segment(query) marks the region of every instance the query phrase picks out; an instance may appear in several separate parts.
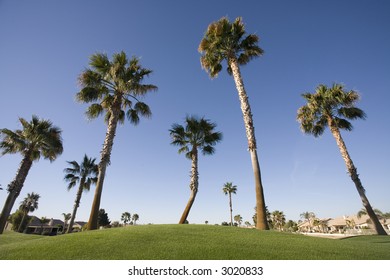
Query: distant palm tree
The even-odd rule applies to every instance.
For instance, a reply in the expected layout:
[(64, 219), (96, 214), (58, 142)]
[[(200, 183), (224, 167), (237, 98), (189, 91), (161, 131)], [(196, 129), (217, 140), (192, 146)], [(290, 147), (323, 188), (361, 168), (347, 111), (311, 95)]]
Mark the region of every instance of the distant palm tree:
[(20, 224), (18, 230), (20, 233), (22, 230), (22, 228), (25, 218), (28, 216), (29, 212), (32, 212), (38, 209), (38, 201), (40, 197), (40, 195), (33, 192), (32, 193), (28, 193), (27, 195), (21, 203), (19, 209), (22, 210), (23, 214), (23, 216)]
[(89, 158), (86, 154), (80, 164), (75, 161), (66, 161), (71, 166), (63, 170), (66, 174), (64, 178), (65, 181), (69, 182), (68, 187), (68, 191), (79, 183), (74, 206), (69, 225), (66, 233), (71, 233), (73, 229), (73, 225), (75, 220), (78, 207), (79, 207), (83, 191), (89, 191), (92, 184), (96, 184), (97, 180), (98, 168), (97, 164), (95, 164), (95, 159)]
[[(62, 232), (65, 233), (66, 225), (67, 227), (68, 222), (72, 216), (72, 214), (68, 213), (62, 213), (62, 216), (64, 216), (64, 228)], [(68, 231), (69, 233), (69, 229), (68, 227)], [(73, 222), (72, 225), (73, 227)]]
[(113, 54), (112, 62), (108, 59), (107, 55), (98, 53), (91, 56), (90, 61), (90, 65), (92, 69), (87, 69), (80, 75), (79, 79), (82, 89), (76, 96), (78, 101), (86, 103), (92, 103), (88, 108), (86, 114), (91, 119), (96, 118), (104, 113), (107, 126), (106, 136), (101, 153), (101, 159), (99, 165), (98, 179), (87, 229), (94, 230), (98, 228), (98, 217), (103, 185), (107, 167), (110, 163), (110, 158), (114, 139), (118, 123), (124, 123), (126, 117), (134, 125), (139, 124), (140, 116), (151, 117), (151, 112), (149, 106), (139, 100), (149, 92), (157, 89), (156, 85), (148, 84), (142, 84), (143, 79), (151, 74), (152, 70), (144, 68), (139, 64), (139, 59), (134, 57), (128, 60), (125, 52)]
[(256, 227), (261, 230), (265, 230), (269, 229), (267, 221), (264, 195), (259, 162), (257, 152), (257, 147), (253, 120), (250, 105), (240, 70), (240, 65), (246, 65), (249, 61), (262, 55), (263, 51), (257, 44), (259, 40), (258, 36), (254, 34), (250, 34), (246, 36), (245, 28), (241, 18), (239, 17), (231, 24), (226, 16), (219, 20), (210, 24), (200, 44), (198, 49), (201, 54), (201, 65), (209, 74), (212, 78), (217, 76), (222, 69), (222, 62), (226, 59), (228, 73), (233, 75), (240, 101), (248, 143), (248, 149), (250, 153), (255, 180), (255, 184), (257, 217)]
[(133, 214), (132, 219), (134, 223), (135, 226), (136, 224), (136, 223), (139, 219), (139, 215), (137, 214)]
[(213, 146), (217, 144), (222, 138), (222, 134), (219, 132), (215, 132), (216, 124), (212, 123), (208, 120), (203, 118), (199, 119), (193, 116), (190, 117), (186, 117), (186, 123), (185, 127), (178, 124), (173, 124), (171, 129), (169, 130), (172, 140), (171, 144), (180, 147), (178, 151), (180, 153), (184, 153), (187, 158), (192, 160), (190, 188), (191, 194), (188, 202), (180, 219), (179, 224), (184, 224), (187, 219), (191, 208), (195, 200), (196, 195), (198, 191), (198, 149), (200, 149), (204, 156), (213, 154), (215, 150)]
[(49, 223), (49, 219), (46, 218), (46, 217), (42, 217), (39, 219), (41, 227), (41, 233), (40, 231), (41, 235), (43, 233), (43, 229), (44, 223), (45, 225), (48, 221)]
[(284, 215), (283, 211), (276, 210), (271, 213), (272, 217), (272, 220), (274, 228), (276, 228), (280, 231), (282, 231), (282, 229), (286, 222), (285, 213)]
[(230, 214), (231, 226), (233, 226), (232, 206), (232, 202), (231, 193), (236, 194), (237, 188), (238, 187), (232, 184), (234, 183), (230, 182), (226, 182), (228, 183), (225, 183), (222, 190), (223, 190), (224, 194), (229, 196), (229, 200)]
[(123, 220), (125, 227), (127, 223), (130, 222), (131, 218), (131, 214), (128, 212), (123, 212), (125, 213), (122, 213), (121, 220), (122, 222)]
[(6, 200), (0, 216), (0, 234), (2, 234), (7, 220), (14, 204), (22, 189), (27, 176), (34, 161), (38, 161), (42, 157), (53, 162), (63, 151), (61, 135), (61, 130), (55, 126), (48, 120), (41, 119), (36, 116), (32, 116), (32, 120), (29, 122), (22, 118), (18, 118), (23, 128), (13, 131), (6, 129), (0, 129), (0, 136), (2, 139), (0, 142), (0, 149), (2, 149), (2, 155), (20, 153), (23, 157), (15, 177), (13, 181), (8, 186), (8, 196)]
[(387, 235), (367, 198), (364, 188), (360, 180), (359, 176), (342, 137), (340, 133), (340, 129), (350, 131), (354, 128), (348, 120), (361, 119), (365, 119), (365, 112), (359, 108), (355, 107), (355, 103), (359, 100), (359, 94), (353, 90), (349, 91), (345, 91), (343, 85), (335, 84), (329, 88), (324, 85), (319, 85), (314, 94), (308, 93), (302, 95), (307, 102), (307, 104), (298, 109), (297, 119), (303, 132), (314, 135), (316, 137), (322, 135), (326, 128), (328, 126), (338, 146), (352, 180), (353, 181), (368, 215), (374, 224), (374, 228), (378, 235)]
[(314, 213), (313, 212), (309, 212), (307, 211), (300, 214), (301, 219), (302, 218), (306, 221), (308, 222), (309, 226), (309, 231), (311, 230), (312, 226), (312, 222), (315, 218), (316, 217)]
[(239, 215), (235, 215), (234, 217), (234, 221), (238, 223), (238, 225), (241, 225), (243, 218), (242, 219), (241, 215), (237, 214)]

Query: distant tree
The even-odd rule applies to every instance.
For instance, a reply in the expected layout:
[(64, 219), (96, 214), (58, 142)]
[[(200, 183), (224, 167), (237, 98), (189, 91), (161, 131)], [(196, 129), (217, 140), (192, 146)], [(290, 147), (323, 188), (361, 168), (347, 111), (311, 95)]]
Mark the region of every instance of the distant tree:
[(34, 212), (37, 208), (38, 210), (38, 201), (40, 197), (40, 195), (33, 192), (32, 193), (28, 193), (27, 195), (21, 203), (19, 208), (22, 212), (23, 210), (23, 217), (18, 229), (18, 232), (22, 232), (24, 229), (23, 227), (25, 218), (27, 218), (29, 213), (30, 212)]
[(256, 200), (257, 218), (256, 227), (260, 230), (269, 230), (266, 215), (265, 202), (259, 162), (257, 152), (257, 146), (255, 134), (254, 123), (250, 105), (241, 73), (240, 66), (245, 65), (255, 58), (259, 57), (263, 54), (263, 50), (258, 46), (259, 37), (255, 34), (246, 34), (245, 27), (241, 17), (236, 18), (235, 22), (230, 22), (226, 16), (214, 22), (209, 25), (199, 45), (198, 50), (201, 54), (201, 65), (209, 74), (211, 78), (217, 77), (222, 68), (223, 61), (227, 61), (227, 70), (229, 74), (233, 76), (240, 102), (248, 144), (248, 149), (250, 154), (254, 176)]
[(387, 234), (375, 213), (366, 195), (366, 191), (363, 186), (356, 168), (350, 156), (344, 141), (339, 130), (344, 130), (351, 131), (353, 127), (349, 120), (362, 119), (366, 117), (364, 111), (359, 108), (355, 107), (355, 103), (359, 100), (359, 94), (353, 90), (349, 91), (345, 91), (343, 85), (337, 84), (333, 84), (333, 86), (328, 88), (326, 85), (319, 85), (313, 94), (309, 93), (301, 95), (307, 102), (307, 104), (299, 108), (297, 115), (297, 119), (303, 132), (317, 137), (323, 134), (327, 126), (335, 139), (350, 176), (360, 197), (363, 205), (366, 210), (368, 215), (373, 223), (375, 231), (379, 235), (387, 235)]
[(192, 162), (191, 166), (190, 197), (179, 221), (179, 224), (183, 224), (188, 217), (189, 213), (197, 195), (199, 183), (198, 174), (198, 149), (200, 149), (203, 155), (212, 155), (215, 151), (214, 147), (222, 138), (222, 133), (214, 131), (217, 125), (204, 118), (199, 119), (199, 118), (192, 116), (187, 116), (185, 120), (186, 125), (184, 126), (175, 123), (169, 131), (172, 139), (171, 144), (180, 147), (178, 151), (180, 153), (185, 153), (186, 158), (190, 159)]
[(36, 116), (32, 116), (32, 120), (29, 122), (22, 118), (18, 118), (23, 128), (13, 131), (6, 129), (0, 129), (0, 135), (1, 139), (0, 144), (0, 148), (2, 151), (1, 155), (19, 153), (22, 155), (22, 159), (14, 179), (8, 186), (8, 195), (0, 216), (0, 234), (2, 234), (13, 206), (23, 187), (25, 181), (34, 161), (38, 161), (42, 157), (48, 159), (52, 162), (63, 152), (63, 148), (61, 136), (61, 130), (55, 126), (48, 120), (41, 119)]
[(302, 218), (306, 221), (308, 222), (309, 227), (309, 231), (310, 231), (313, 225), (313, 222), (316, 217), (316, 216), (313, 212), (309, 212), (307, 211), (300, 214), (301, 219)]
[(49, 220), (49, 219), (45, 217), (42, 217), (38, 220), (40, 221), (41, 231), (40, 233), (43, 234), (43, 226), (50, 221)]
[(235, 215), (234, 217), (234, 221), (238, 223), (238, 225), (241, 225), (243, 218), (242, 219), (241, 215), (237, 214), (239, 215)]
[(108, 217), (108, 215), (105, 211), (104, 209), (100, 209), (99, 212), (98, 218), (98, 222), (99, 228), (100, 226), (105, 227), (109, 225), (110, 225), (110, 221)]
[(111, 226), (114, 228), (122, 226), (121, 225), (119, 221), (115, 221), (111, 223)]
[(206, 220), (205, 223), (207, 226), (209, 222)]
[(17, 211), (10, 215), (9, 220), (12, 225), (12, 228), (10, 228), (14, 231), (18, 231), (20, 229), (18, 228), (26, 229), (31, 220), (31, 216), (29, 216), (25, 217), (24, 213), (22, 210), (18, 209)]
[(232, 211), (233, 213), (232, 204), (232, 200), (231, 193), (236, 194), (237, 190), (237, 186), (233, 185), (233, 183), (232, 182), (228, 182), (224, 184), (223, 189), (222, 189), (224, 194), (229, 196), (229, 202), (230, 214), (231, 226), (233, 226), (233, 218)]
[(123, 214), (122, 212), (121, 221), (123, 221), (123, 222), (126, 227), (126, 224), (130, 222), (131, 218), (131, 214), (128, 212), (124, 212)]
[[(71, 213), (62, 213), (62, 214), (64, 218), (64, 223), (63, 230), (64, 234), (67, 227), (67, 222), (71, 219), (72, 215)], [(69, 227), (71, 227), (70, 225), (69, 223)], [(68, 228), (68, 232), (70, 232), (69, 230)], [(72, 225), (73, 227), (73, 222)]]
[(68, 187), (68, 191), (70, 190), (78, 184), (78, 188), (72, 214), (67, 233), (71, 233), (73, 229), (73, 225), (76, 217), (78, 207), (79, 207), (83, 191), (89, 191), (92, 184), (96, 184), (97, 181), (98, 165), (94, 163), (96, 159), (89, 158), (86, 154), (84, 157), (81, 163), (74, 161), (66, 161), (71, 166), (63, 170), (66, 174), (64, 178), (65, 181), (69, 182)]
[(285, 214), (284, 215), (283, 211), (276, 210), (271, 213), (272, 218), (273, 228), (275, 228), (279, 230), (280, 231), (282, 231), (284, 224), (285, 226), (286, 221)]
[(136, 224), (136, 223), (139, 219), (139, 215), (137, 214), (133, 214), (132, 219), (135, 226)]
[(246, 222), (244, 224), (248, 227), (252, 226), (250, 225), (252, 224), (248, 221), (244, 221)]
[(221, 225), (224, 226), (229, 226), (230, 224), (226, 222), (222, 222)]

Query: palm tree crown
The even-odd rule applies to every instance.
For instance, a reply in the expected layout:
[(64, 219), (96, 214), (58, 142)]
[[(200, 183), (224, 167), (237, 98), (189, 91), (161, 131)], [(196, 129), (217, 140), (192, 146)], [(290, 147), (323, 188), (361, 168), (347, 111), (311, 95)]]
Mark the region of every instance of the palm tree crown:
[(330, 89), (325, 85), (318, 85), (314, 94), (306, 93), (302, 95), (307, 101), (307, 105), (302, 106), (298, 111), (297, 118), (300, 123), (301, 128), (303, 132), (314, 135), (316, 137), (322, 135), (325, 129), (330, 124), (334, 124), (337, 128), (351, 131), (353, 128), (352, 124), (347, 120), (361, 119), (365, 119), (366, 115), (362, 110), (353, 105), (360, 99), (358, 93), (352, 90), (347, 92), (344, 91), (343, 85), (338, 84), (334, 84)]
[(58, 155), (62, 154), (63, 150), (61, 135), (61, 130), (52, 124), (49, 120), (45, 120), (33, 115), (31, 121), (29, 122), (23, 118), (18, 118), (23, 128), (13, 131), (6, 129), (0, 129), (0, 135), (4, 137), (0, 143), (0, 147), (2, 150), (2, 155), (20, 153), (24, 156), (27, 156), (30, 161), (37, 161), (42, 157), (51, 161), (54, 161)]
[(192, 159), (192, 157), (197, 149), (200, 148), (203, 155), (210, 155), (214, 153), (216, 148), (212, 147), (222, 140), (222, 133), (213, 131), (216, 127), (216, 123), (212, 123), (208, 120), (203, 118), (199, 119), (193, 116), (185, 118), (186, 126), (184, 127), (178, 124), (173, 124), (170, 130), (170, 134), (172, 138), (171, 144), (176, 146), (180, 146), (178, 153), (185, 153), (185, 155), (188, 159)]
[(38, 201), (40, 197), (40, 195), (33, 192), (32, 193), (28, 193), (27, 195), (21, 203), (19, 209), (27, 213), (35, 211), (37, 208), (38, 210)]
[(105, 121), (108, 123), (112, 114), (119, 113), (119, 122), (124, 124), (125, 116), (133, 124), (139, 124), (139, 116), (150, 117), (151, 113), (149, 106), (140, 100), (147, 92), (157, 90), (156, 85), (146, 84), (142, 84), (143, 79), (153, 72), (140, 66), (138, 58), (133, 57), (129, 60), (123, 51), (114, 55), (111, 62), (105, 54), (98, 53), (91, 56), (90, 61), (91, 69), (87, 69), (80, 75), (79, 80), (82, 90), (76, 95), (76, 99), (80, 102), (87, 103), (92, 103), (86, 113), (87, 117), (91, 119), (98, 117), (105, 112)]
[(234, 183), (230, 182), (228, 182), (224, 184), (223, 189), (222, 189), (224, 194), (226, 195), (231, 194), (236, 194), (237, 188), (238, 187), (232, 184)]
[[(202, 67), (209, 73), (211, 77), (216, 77), (222, 69), (222, 64), (223, 60), (227, 60), (236, 59), (239, 65), (245, 65), (251, 60), (262, 55), (263, 51), (257, 44), (259, 40), (258, 36), (254, 34), (250, 34), (246, 36), (244, 23), (239, 16), (232, 24), (227, 17), (224, 17), (219, 20), (210, 24), (198, 48), (199, 52), (202, 52), (201, 61)], [(232, 74), (230, 63), (228, 63), (227, 70), (229, 74)]]

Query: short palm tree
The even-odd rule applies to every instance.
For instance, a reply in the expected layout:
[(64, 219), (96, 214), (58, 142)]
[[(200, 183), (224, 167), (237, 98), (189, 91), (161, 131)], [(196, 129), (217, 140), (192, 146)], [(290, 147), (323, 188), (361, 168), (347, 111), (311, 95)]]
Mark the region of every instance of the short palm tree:
[(272, 221), (273, 227), (279, 230), (280, 231), (282, 231), (283, 226), (286, 224), (286, 220), (285, 215), (283, 212), (283, 211), (276, 210), (271, 213), (272, 217)]
[(136, 223), (139, 219), (139, 215), (137, 214), (133, 214), (132, 218), (134, 226), (135, 224), (136, 226)]
[(257, 220), (256, 225), (257, 229), (264, 230), (269, 229), (267, 221), (264, 195), (259, 162), (257, 152), (257, 147), (254, 126), (250, 104), (246, 92), (240, 70), (240, 65), (246, 65), (249, 61), (262, 55), (263, 51), (257, 44), (259, 40), (258, 36), (254, 34), (250, 34), (246, 36), (244, 25), (241, 18), (237, 18), (233, 23), (230, 23), (228, 18), (224, 17), (219, 20), (210, 24), (200, 44), (198, 49), (201, 54), (201, 65), (209, 74), (212, 78), (217, 76), (222, 69), (222, 62), (226, 60), (228, 73), (233, 75), (241, 106), (248, 143), (248, 149), (250, 153), (254, 174), (255, 184)]
[[(71, 213), (62, 213), (62, 214), (64, 218), (64, 222), (63, 233), (65, 233), (65, 229), (67, 228), (68, 222), (71, 219), (72, 215)], [(72, 225), (73, 227), (73, 224)], [(68, 228), (69, 230), (69, 227)]]
[(93, 119), (105, 113), (105, 120), (107, 124), (107, 130), (105, 139), (101, 153), (101, 158), (98, 166), (99, 170), (96, 188), (87, 229), (93, 230), (98, 228), (98, 216), (104, 180), (107, 166), (110, 164), (110, 158), (114, 139), (118, 123), (124, 123), (126, 117), (134, 125), (139, 124), (140, 116), (147, 117), (151, 117), (151, 112), (149, 106), (140, 100), (143, 97), (149, 92), (158, 89), (155, 85), (142, 83), (145, 77), (152, 73), (152, 70), (144, 68), (139, 64), (139, 59), (134, 57), (129, 60), (124, 52), (113, 54), (112, 62), (108, 59), (107, 55), (98, 53), (91, 56), (90, 62), (91, 69), (87, 69), (80, 75), (79, 80), (82, 87), (81, 91), (77, 93), (76, 98), (79, 102), (92, 103), (88, 108), (86, 113), (89, 118)]
[(215, 151), (214, 147), (222, 138), (222, 133), (213, 131), (217, 125), (204, 118), (199, 119), (193, 116), (187, 116), (185, 120), (186, 125), (184, 126), (177, 124), (173, 124), (171, 129), (169, 130), (172, 141), (171, 144), (180, 147), (178, 151), (180, 153), (184, 153), (187, 158), (192, 160), (190, 188), (191, 194), (188, 202), (180, 219), (179, 224), (184, 224), (187, 219), (191, 208), (195, 200), (196, 195), (198, 191), (198, 149), (200, 149), (203, 155), (212, 155)]
[(22, 189), (30, 169), (34, 161), (38, 161), (42, 157), (51, 161), (54, 161), (63, 151), (61, 135), (61, 130), (55, 126), (48, 120), (41, 119), (36, 116), (32, 116), (32, 120), (29, 122), (22, 118), (18, 118), (23, 128), (13, 131), (6, 129), (0, 129), (0, 136), (2, 139), (0, 142), (0, 149), (2, 149), (2, 155), (20, 153), (23, 157), (14, 179), (8, 186), (8, 196), (5, 202), (0, 218), (0, 234), (3, 233), (4, 227), (14, 204)]
[(223, 189), (222, 189), (224, 194), (229, 196), (229, 202), (230, 214), (231, 226), (233, 226), (233, 219), (232, 212), (233, 212), (232, 205), (232, 200), (231, 193), (236, 194), (237, 190), (237, 186), (233, 185), (233, 183), (232, 182), (228, 182), (224, 184)]
[(359, 94), (355, 91), (345, 91), (343, 85), (337, 84), (333, 84), (332, 88), (325, 85), (319, 85), (314, 94), (308, 93), (302, 95), (307, 102), (307, 104), (298, 109), (297, 119), (303, 132), (314, 135), (316, 137), (322, 135), (327, 125), (335, 139), (346, 165), (349, 174), (358, 192), (364, 206), (371, 220), (378, 235), (387, 235), (372, 207), (366, 195), (355, 166), (349, 154), (346, 146), (340, 132), (341, 129), (350, 131), (354, 128), (348, 120), (365, 119), (364, 111), (354, 106), (359, 98)]
[(85, 154), (81, 163), (74, 161), (66, 161), (71, 166), (63, 170), (66, 174), (64, 178), (65, 181), (69, 182), (68, 187), (68, 191), (72, 189), (78, 182), (78, 190), (76, 196), (76, 198), (67, 233), (71, 233), (76, 216), (77, 210), (80, 204), (81, 199), (83, 191), (89, 191), (92, 184), (96, 184), (97, 180), (98, 168), (97, 164), (95, 164), (96, 158), (90, 158)]
[(32, 212), (38, 209), (38, 201), (40, 197), (40, 195), (33, 192), (32, 193), (28, 193), (27, 195), (21, 203), (19, 209), (22, 210), (23, 214), (23, 216), (20, 224), (18, 230), (20, 233), (22, 230), (22, 228), (25, 218), (28, 216), (29, 212)]
[(243, 219), (241, 215), (237, 214), (239, 215), (235, 215), (234, 217), (234, 221), (237, 222), (238, 225), (241, 225)]
[(122, 212), (121, 220), (123, 221), (125, 226), (126, 226), (127, 223), (130, 222), (131, 218), (131, 214), (128, 212), (124, 212), (123, 214)]

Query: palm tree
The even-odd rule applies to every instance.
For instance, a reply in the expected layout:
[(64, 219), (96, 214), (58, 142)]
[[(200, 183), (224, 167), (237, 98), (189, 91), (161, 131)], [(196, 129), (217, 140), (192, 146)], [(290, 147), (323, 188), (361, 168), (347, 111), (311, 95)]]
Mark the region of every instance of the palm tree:
[[(64, 218), (64, 222), (63, 233), (64, 233), (67, 226), (67, 222), (71, 219), (72, 215), (71, 213), (62, 213), (62, 214)], [(71, 228), (69, 225), (68, 231), (69, 233), (69, 228)], [(72, 225), (73, 227), (73, 222)]]
[(349, 174), (357, 190), (368, 215), (372, 221), (375, 229), (378, 235), (387, 235), (379, 220), (371, 206), (367, 197), (366, 198), (365, 190), (361, 182), (356, 168), (353, 163), (343, 139), (340, 133), (340, 129), (350, 131), (354, 128), (348, 120), (361, 119), (365, 119), (365, 112), (359, 108), (355, 107), (355, 103), (359, 100), (359, 94), (355, 91), (345, 91), (343, 85), (336, 84), (329, 88), (324, 85), (319, 85), (314, 94), (308, 93), (301, 95), (306, 99), (307, 104), (298, 109), (297, 119), (303, 132), (314, 135), (316, 137), (322, 135), (327, 125), (335, 139), (346, 165)]
[(131, 218), (131, 214), (128, 212), (123, 212), (125, 213), (122, 213), (121, 220), (122, 222), (123, 220), (125, 227), (127, 223), (130, 222)]
[(36, 116), (32, 116), (32, 120), (29, 122), (22, 118), (18, 118), (23, 128), (13, 131), (6, 129), (0, 129), (0, 135), (2, 139), (0, 142), (0, 149), (2, 149), (2, 155), (20, 153), (23, 157), (14, 179), (8, 186), (8, 196), (6, 200), (0, 216), (0, 234), (2, 234), (7, 220), (14, 204), (22, 189), (30, 169), (34, 161), (38, 161), (42, 157), (50, 160), (50, 162), (54, 161), (63, 151), (61, 135), (61, 130), (55, 126), (48, 120), (41, 119)]
[(239, 215), (235, 215), (234, 217), (234, 221), (238, 223), (238, 225), (241, 225), (243, 219), (242, 219), (241, 215), (237, 214)]
[(308, 222), (309, 226), (309, 231), (311, 230), (312, 226), (312, 222), (315, 218), (316, 217), (314, 213), (313, 212), (309, 212), (307, 211), (300, 214), (301, 219), (302, 218), (306, 221)]
[(68, 233), (72, 233), (73, 225), (75, 220), (78, 207), (79, 207), (83, 191), (89, 191), (92, 184), (96, 184), (97, 180), (98, 167), (95, 163), (95, 159), (89, 158), (86, 154), (80, 164), (75, 161), (66, 161), (71, 166), (63, 170), (66, 174), (64, 178), (65, 181), (69, 182), (68, 187), (68, 191), (72, 189), (78, 183), (79, 183), (74, 206), (73, 211), (67, 232)]
[(87, 69), (80, 75), (79, 80), (82, 87), (81, 91), (77, 93), (76, 97), (79, 102), (92, 103), (88, 108), (86, 114), (91, 119), (96, 118), (104, 113), (107, 126), (106, 136), (101, 153), (101, 158), (98, 168), (98, 178), (90, 216), (87, 228), (89, 230), (93, 230), (98, 228), (98, 216), (103, 186), (107, 165), (110, 165), (110, 158), (114, 139), (118, 123), (124, 123), (126, 117), (132, 124), (137, 125), (141, 116), (146, 117), (151, 117), (151, 112), (149, 106), (139, 100), (143, 97), (150, 91), (158, 89), (155, 85), (149, 84), (142, 84), (143, 79), (151, 74), (152, 70), (144, 68), (139, 64), (139, 59), (134, 57), (129, 60), (123, 51), (113, 55), (112, 62), (108, 59), (107, 55), (98, 53), (91, 56), (90, 61), (91, 69)]
[(230, 182), (228, 182), (224, 184), (223, 189), (222, 189), (224, 194), (229, 196), (229, 202), (230, 212), (231, 226), (233, 226), (232, 206), (232, 202), (231, 193), (236, 194), (237, 188), (238, 187), (232, 184), (234, 183)]
[(134, 225), (136, 225), (136, 221), (140, 220), (139, 219), (139, 215), (137, 214), (133, 214), (132, 218)]
[(222, 62), (226, 60), (228, 73), (233, 75), (241, 106), (248, 143), (248, 149), (250, 153), (254, 175), (255, 183), (257, 218), (256, 227), (261, 230), (265, 230), (269, 229), (267, 221), (264, 195), (259, 162), (257, 152), (257, 147), (254, 126), (251, 109), (246, 92), (240, 70), (240, 65), (245, 65), (251, 60), (262, 55), (263, 51), (257, 44), (259, 40), (258, 36), (254, 34), (250, 34), (246, 36), (244, 25), (241, 18), (238, 18), (231, 24), (226, 16), (219, 20), (210, 24), (200, 44), (198, 49), (201, 54), (201, 65), (209, 74), (212, 78), (217, 76), (222, 69)]
[(280, 231), (282, 231), (282, 229), (286, 222), (285, 213), (284, 215), (283, 211), (282, 211), (277, 210), (273, 211), (271, 215), (272, 215), (272, 221), (274, 228), (276, 228)]
[(209, 155), (213, 154), (215, 150), (213, 146), (217, 144), (222, 138), (222, 133), (214, 131), (216, 124), (212, 123), (208, 120), (203, 118), (199, 119), (193, 116), (187, 116), (185, 120), (186, 124), (185, 127), (178, 124), (173, 124), (171, 129), (169, 130), (172, 140), (171, 144), (180, 147), (178, 151), (180, 153), (184, 153), (187, 158), (192, 160), (190, 188), (191, 194), (188, 202), (180, 219), (179, 224), (184, 224), (187, 219), (191, 208), (195, 200), (196, 195), (198, 191), (198, 149), (201, 149), (202, 155)]
[(20, 224), (18, 230), (20, 233), (22, 230), (22, 226), (26, 217), (28, 216), (29, 212), (32, 212), (38, 209), (38, 201), (40, 197), (40, 195), (33, 192), (32, 193), (28, 193), (27, 195), (21, 203), (19, 209), (22, 210), (23, 214), (23, 216)]

